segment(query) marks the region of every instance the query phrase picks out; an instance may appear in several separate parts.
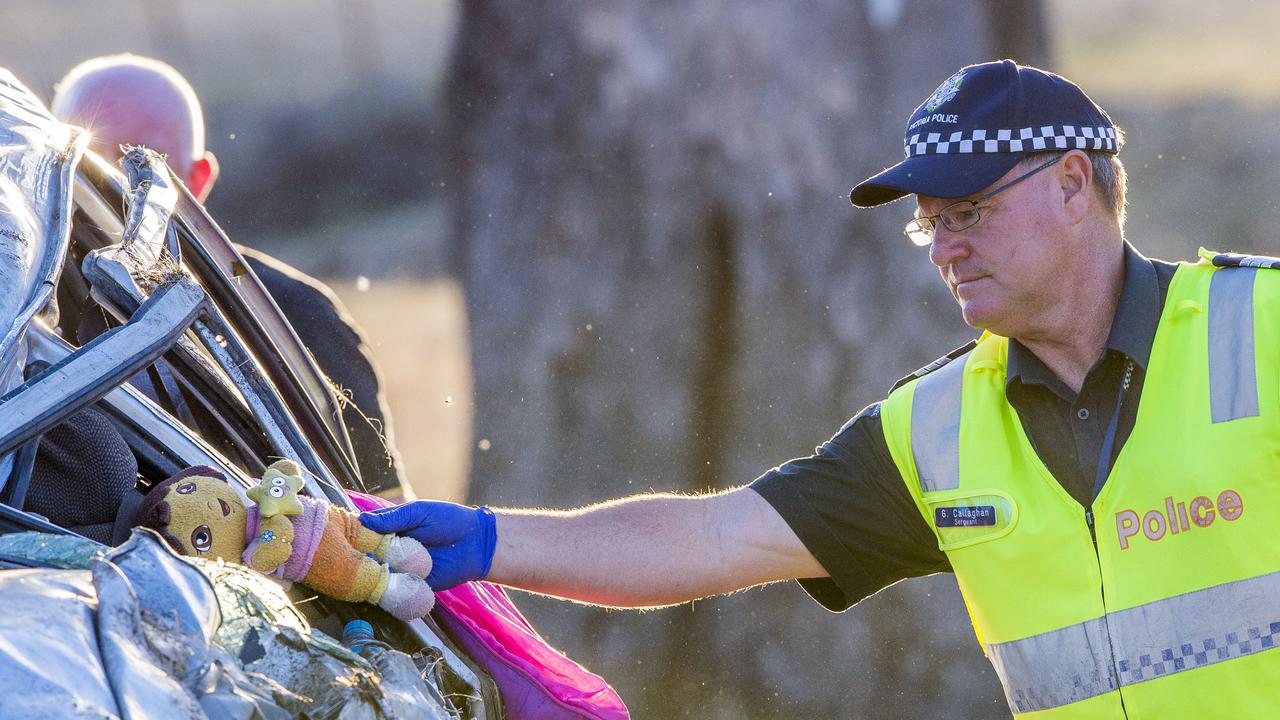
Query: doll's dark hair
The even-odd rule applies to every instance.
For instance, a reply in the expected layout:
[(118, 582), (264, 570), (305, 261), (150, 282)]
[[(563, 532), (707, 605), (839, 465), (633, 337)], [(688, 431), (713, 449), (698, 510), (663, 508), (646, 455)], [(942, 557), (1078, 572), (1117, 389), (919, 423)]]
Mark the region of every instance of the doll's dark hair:
[(134, 515), (132, 526), (149, 528), (161, 535), (174, 551), (186, 555), (189, 551), (184, 543), (168, 531), (171, 509), (167, 499), (170, 489), (181, 480), (195, 476), (216, 478), (226, 482), (226, 477), (219, 471), (207, 466), (193, 466), (180, 471), (151, 489), (143, 498)]

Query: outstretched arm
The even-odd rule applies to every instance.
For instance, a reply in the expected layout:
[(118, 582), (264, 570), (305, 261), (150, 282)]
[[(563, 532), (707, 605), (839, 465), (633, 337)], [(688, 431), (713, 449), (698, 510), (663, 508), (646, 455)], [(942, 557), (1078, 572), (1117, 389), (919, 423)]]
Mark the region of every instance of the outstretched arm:
[(507, 585), (596, 604), (629, 607), (673, 604), (778, 580), (828, 575), (769, 503), (751, 489), (744, 487), (714, 495), (686, 496), (656, 494), (631, 497), (578, 510), (561, 512), (497, 510), (497, 547), (489, 579)]
[(564, 511), (474, 509), (448, 503), (421, 501), (362, 515), (362, 522), (380, 532), (404, 532), (428, 546), (434, 561), (429, 583), (439, 590), (467, 580), (482, 578), (520, 588), (596, 604), (635, 607), (671, 604), (783, 579), (828, 576), (774, 509), (752, 489), (744, 487), (714, 495), (684, 496), (657, 494), (641, 495), (576, 510)]

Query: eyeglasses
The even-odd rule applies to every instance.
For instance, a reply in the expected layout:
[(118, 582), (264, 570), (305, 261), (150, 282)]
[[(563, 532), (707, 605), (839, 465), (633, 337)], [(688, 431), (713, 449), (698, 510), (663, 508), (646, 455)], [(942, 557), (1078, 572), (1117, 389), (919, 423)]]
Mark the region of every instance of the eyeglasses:
[(938, 221), (949, 231), (958, 232), (976, 225), (981, 219), (983, 211), (989, 208), (979, 207), (982, 203), (1058, 162), (1064, 156), (1058, 155), (1047, 162), (995, 189), (973, 200), (964, 200), (946, 206), (936, 215), (916, 217), (905, 225), (904, 233), (915, 245), (923, 247), (931, 244)]

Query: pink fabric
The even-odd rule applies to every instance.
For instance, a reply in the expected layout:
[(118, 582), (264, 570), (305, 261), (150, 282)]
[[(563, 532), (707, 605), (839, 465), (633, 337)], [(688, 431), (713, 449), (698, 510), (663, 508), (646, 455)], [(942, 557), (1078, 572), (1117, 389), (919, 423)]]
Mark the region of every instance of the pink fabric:
[[(587, 718), (593, 720), (629, 720), (629, 712), (620, 697), (602, 678), (590, 672), (553, 648), (532, 628), (500, 586), (485, 582), (471, 582), (436, 594), (438, 609), (448, 612), (447, 625), (460, 627), (470, 636), (456, 638), (478, 661), (498, 665), (486, 667), (498, 685), (502, 694), (508, 720), (546, 720), (550, 718)], [(363, 511), (393, 504), (378, 497), (347, 491), (355, 505)]]
[[(305, 496), (299, 496), (303, 506), (303, 514), (288, 517), (294, 529), (293, 550), (288, 560), (273, 573), (276, 577), (297, 582), (304, 582), (327, 522), (327, 512), (328, 504)], [(250, 505), (247, 509), (246, 524), (246, 538), (247, 546), (242, 557), (244, 564), (252, 566), (251, 557), (259, 541), (258, 535), (260, 519), (259, 508), (255, 505)]]

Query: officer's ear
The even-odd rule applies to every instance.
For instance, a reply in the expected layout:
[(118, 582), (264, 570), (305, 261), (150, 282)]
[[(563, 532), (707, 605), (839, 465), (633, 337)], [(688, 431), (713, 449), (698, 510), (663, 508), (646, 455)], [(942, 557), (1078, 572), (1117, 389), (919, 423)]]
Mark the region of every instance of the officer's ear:
[(1074, 224), (1082, 221), (1088, 216), (1092, 197), (1093, 178), (1091, 161), (1087, 153), (1079, 150), (1071, 150), (1064, 155), (1062, 161), (1058, 163), (1057, 178), (1060, 186), (1063, 208), (1070, 223)]
[(219, 173), (219, 165), (212, 152), (206, 151), (203, 156), (193, 162), (187, 181), (187, 186), (196, 199), (203, 203), (207, 197)]

